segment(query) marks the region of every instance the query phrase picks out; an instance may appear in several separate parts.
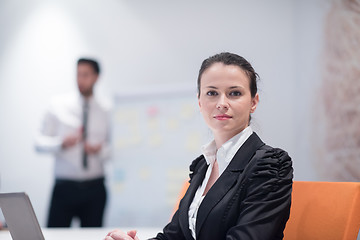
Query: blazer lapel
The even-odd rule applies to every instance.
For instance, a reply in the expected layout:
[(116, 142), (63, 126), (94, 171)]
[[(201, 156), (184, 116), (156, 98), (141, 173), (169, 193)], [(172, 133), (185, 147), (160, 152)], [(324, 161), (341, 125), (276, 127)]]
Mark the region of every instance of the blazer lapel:
[(237, 152), (227, 168), (214, 184), (212, 188), (208, 192), (200, 206), (197, 217), (196, 222), (196, 235), (198, 235), (206, 219), (210, 212), (220, 201), (232, 187), (236, 184), (240, 174), (241, 174), (246, 166), (253, 156), (257, 149), (264, 145), (264, 144), (258, 136), (254, 132), (245, 142), (240, 148)]
[(182, 200), (182, 204), (180, 204), (179, 213), (179, 220), (180, 226), (187, 240), (188, 239), (193, 239), (189, 227), (189, 220), (188, 211), (197, 190), (201, 184), (205, 176), (208, 166), (204, 158), (201, 164), (202, 164), (199, 168), (196, 174), (194, 174), (188, 189), (185, 195)]

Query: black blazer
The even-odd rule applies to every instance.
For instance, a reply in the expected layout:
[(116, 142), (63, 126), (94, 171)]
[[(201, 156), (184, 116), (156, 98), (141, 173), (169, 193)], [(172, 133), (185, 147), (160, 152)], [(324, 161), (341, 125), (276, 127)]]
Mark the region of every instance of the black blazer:
[[(291, 201), (293, 171), (291, 159), (285, 151), (265, 145), (254, 132), (240, 148), (228, 166), (209, 191), (203, 200), (198, 211), (196, 226), (196, 240), (218, 240), (222, 239), (255, 240), (269, 240), (282, 239), (285, 226), (289, 216)], [(166, 240), (193, 240), (189, 227), (188, 213), (189, 207), (199, 186), (203, 181), (208, 166), (202, 155), (191, 163), (190, 185), (170, 223), (163, 229), (163, 233), (159, 233), (155, 239)]]

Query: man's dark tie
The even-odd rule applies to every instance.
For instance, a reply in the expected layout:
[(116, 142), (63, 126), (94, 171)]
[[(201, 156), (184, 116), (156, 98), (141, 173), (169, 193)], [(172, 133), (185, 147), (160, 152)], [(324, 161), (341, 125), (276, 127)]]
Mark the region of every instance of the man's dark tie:
[(84, 100), (83, 111), (83, 145), (84, 143), (83, 152), (83, 166), (85, 170), (88, 167), (87, 154), (85, 150), (85, 145), (87, 137), (87, 126), (88, 120), (89, 104), (87, 100)]

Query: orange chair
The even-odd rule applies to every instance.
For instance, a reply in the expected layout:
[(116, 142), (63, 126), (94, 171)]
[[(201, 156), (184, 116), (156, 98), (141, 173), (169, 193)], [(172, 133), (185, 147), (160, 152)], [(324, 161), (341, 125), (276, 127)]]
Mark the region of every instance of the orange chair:
[[(310, 182), (294, 181), (293, 185), (292, 202), (289, 220), (284, 231), (284, 240), (356, 240), (357, 235), (360, 227), (360, 183), (350, 182)], [(190, 183), (185, 182), (182, 188), (177, 204), (175, 205), (174, 212), (177, 210), (180, 200), (184, 195)]]
[(187, 180), (183, 185), (179, 195), (177, 201), (173, 210), (172, 216), (174, 215), (178, 208), (181, 200), (184, 196), (190, 184)]
[(284, 240), (356, 240), (360, 225), (360, 183), (348, 182), (308, 182), (294, 181), (293, 185), (292, 202), (289, 221), (287, 223), (284, 233)]

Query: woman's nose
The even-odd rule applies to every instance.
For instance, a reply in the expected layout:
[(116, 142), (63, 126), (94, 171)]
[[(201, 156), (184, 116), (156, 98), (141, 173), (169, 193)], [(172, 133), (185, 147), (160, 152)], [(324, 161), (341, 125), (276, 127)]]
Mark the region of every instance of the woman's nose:
[(229, 106), (226, 96), (222, 95), (223, 96), (220, 96), (216, 106), (217, 109), (220, 110), (225, 109), (226, 111), (229, 107)]

